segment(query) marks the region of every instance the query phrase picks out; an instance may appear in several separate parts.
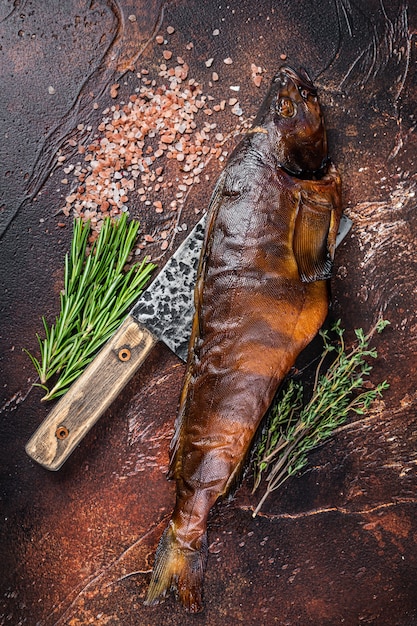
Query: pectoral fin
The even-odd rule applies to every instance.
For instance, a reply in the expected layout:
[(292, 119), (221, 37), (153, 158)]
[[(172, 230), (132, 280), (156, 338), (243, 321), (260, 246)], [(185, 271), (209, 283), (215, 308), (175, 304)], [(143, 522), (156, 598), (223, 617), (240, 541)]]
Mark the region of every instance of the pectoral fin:
[(330, 278), (335, 245), (333, 239), (334, 223), (335, 217), (332, 203), (317, 194), (302, 192), (295, 221), (293, 241), (293, 250), (302, 282), (311, 282)]

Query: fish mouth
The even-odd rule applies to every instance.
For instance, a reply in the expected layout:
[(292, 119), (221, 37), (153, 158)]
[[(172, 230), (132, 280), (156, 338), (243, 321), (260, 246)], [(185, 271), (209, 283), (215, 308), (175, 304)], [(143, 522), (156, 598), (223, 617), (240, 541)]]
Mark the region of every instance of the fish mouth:
[(317, 90), (307, 72), (304, 68), (300, 68), (298, 72), (289, 66), (282, 66), (274, 77), (273, 82), (278, 84), (284, 88), (288, 86), (288, 80), (296, 86), (298, 90), (305, 89), (315, 96), (317, 95)]

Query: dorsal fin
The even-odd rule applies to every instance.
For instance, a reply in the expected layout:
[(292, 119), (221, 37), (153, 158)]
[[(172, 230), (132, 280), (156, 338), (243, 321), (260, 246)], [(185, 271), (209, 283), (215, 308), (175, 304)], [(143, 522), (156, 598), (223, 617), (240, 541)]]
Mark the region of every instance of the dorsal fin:
[(182, 391), (179, 408), (175, 425), (175, 431), (171, 442), (170, 451), (170, 463), (168, 473), (168, 478), (175, 478), (178, 462), (180, 458), (180, 454), (183, 424), (186, 417), (186, 403), (188, 395), (188, 390), (191, 380), (192, 374), (189, 367), (190, 362), (193, 358), (194, 348), (200, 334), (199, 314), (202, 306), (202, 289), (204, 283), (207, 259), (210, 252), (211, 236), (217, 213), (223, 199), (226, 176), (226, 170), (224, 170), (220, 176), (213, 191), (207, 213), (208, 213), (205, 236), (201, 253), (194, 295), (195, 312), (189, 346), (188, 363), (187, 372)]

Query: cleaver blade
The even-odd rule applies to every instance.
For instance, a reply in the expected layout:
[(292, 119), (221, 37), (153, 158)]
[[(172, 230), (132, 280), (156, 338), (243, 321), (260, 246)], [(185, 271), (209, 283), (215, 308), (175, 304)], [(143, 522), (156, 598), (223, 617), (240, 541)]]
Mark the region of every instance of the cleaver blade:
[(138, 322), (143, 325), (170, 348), (181, 359), (186, 362), (188, 351), (188, 346), (194, 311), (194, 291), (200, 254), (204, 237), (206, 214), (204, 215), (152, 283), (141, 295), (129, 314)]
[[(142, 294), (119, 329), (105, 345), (79, 378), (73, 384), (68, 391), (57, 403), (26, 444), (26, 453), (46, 469), (58, 470), (142, 364), (156, 343), (162, 340), (181, 360), (186, 361), (194, 311), (193, 295), (205, 227), (206, 215), (204, 215), (150, 285)], [(346, 216), (342, 216), (336, 242), (337, 247), (350, 230), (352, 223)]]
[(57, 403), (29, 440), (25, 448), (28, 455), (46, 469), (58, 470), (142, 364), (156, 343), (162, 341), (185, 362), (187, 356), (189, 339), (194, 311), (193, 294), (206, 220), (204, 215), (150, 285), (141, 295), (116, 333), (108, 341), (67, 392)]

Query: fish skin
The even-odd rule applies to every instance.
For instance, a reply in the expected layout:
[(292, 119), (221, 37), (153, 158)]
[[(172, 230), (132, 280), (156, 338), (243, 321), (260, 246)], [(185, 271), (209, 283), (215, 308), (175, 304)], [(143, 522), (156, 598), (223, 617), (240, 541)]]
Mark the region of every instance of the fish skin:
[(170, 477), (176, 480), (176, 502), (171, 519), (158, 547), (146, 604), (156, 604), (172, 589), (189, 612), (202, 610), (202, 585), (207, 553), (206, 518), (217, 499), (227, 494), (242, 468), (254, 436), (278, 388), (299, 354), (316, 335), (327, 315), (329, 298), (328, 286), (341, 211), (340, 179), (336, 169), (328, 160), (325, 127), (315, 88), (306, 74), (284, 66), (275, 77), (253, 126), (233, 152), (217, 183), (210, 202), (208, 220), (195, 291), (196, 310), (189, 348), (189, 357), (171, 451)]

